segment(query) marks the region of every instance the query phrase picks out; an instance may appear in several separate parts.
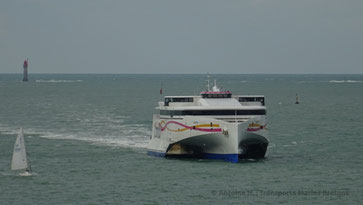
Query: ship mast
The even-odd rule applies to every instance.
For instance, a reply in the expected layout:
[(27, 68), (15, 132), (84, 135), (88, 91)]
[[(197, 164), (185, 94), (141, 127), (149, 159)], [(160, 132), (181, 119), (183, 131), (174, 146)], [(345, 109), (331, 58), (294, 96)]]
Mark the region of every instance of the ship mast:
[(207, 90), (209, 93), (210, 89), (210, 76), (208, 72), (207, 77)]

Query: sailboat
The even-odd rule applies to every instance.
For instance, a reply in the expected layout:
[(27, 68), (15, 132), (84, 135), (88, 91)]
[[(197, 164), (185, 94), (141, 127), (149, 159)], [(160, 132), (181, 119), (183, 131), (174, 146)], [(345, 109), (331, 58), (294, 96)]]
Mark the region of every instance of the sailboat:
[(21, 128), (16, 140), (13, 153), (11, 166), (11, 170), (25, 170), (25, 172), (20, 174), (22, 176), (31, 176), (32, 174), (31, 166), (28, 160), (27, 159), (27, 155), (25, 145), (23, 129)]

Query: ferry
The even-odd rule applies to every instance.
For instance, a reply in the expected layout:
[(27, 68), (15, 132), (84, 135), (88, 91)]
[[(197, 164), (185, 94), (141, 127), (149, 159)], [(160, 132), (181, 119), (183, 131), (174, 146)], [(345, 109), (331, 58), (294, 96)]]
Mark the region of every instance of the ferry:
[(206, 91), (201, 92), (199, 96), (165, 96), (163, 101), (156, 108), (160, 113), (153, 115), (152, 134), (147, 149), (148, 154), (161, 157), (190, 158), (215, 159), (236, 163), (240, 160), (245, 159), (260, 159), (265, 157), (267, 148), (269, 142), (266, 129), (267, 121), (266, 114), (265, 97), (262, 95), (233, 95), (230, 91), (222, 90), (217, 87), (216, 80), (211, 90), (210, 79), (208, 75), (208, 82)]

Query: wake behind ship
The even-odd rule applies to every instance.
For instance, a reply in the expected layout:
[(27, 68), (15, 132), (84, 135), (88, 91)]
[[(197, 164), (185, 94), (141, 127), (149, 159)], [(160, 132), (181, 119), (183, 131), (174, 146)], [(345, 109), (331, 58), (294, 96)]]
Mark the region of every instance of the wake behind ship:
[(161, 112), (153, 116), (152, 135), (148, 145), (148, 154), (163, 157), (187, 157), (213, 159), (219, 159), (231, 162), (237, 162), (241, 159), (257, 159), (264, 158), (266, 153), (267, 147), (269, 142), (267, 137), (266, 126), (267, 122), (266, 115), (265, 99), (263, 95), (234, 95), (229, 91), (221, 91), (217, 86), (215, 81), (211, 91), (208, 77), (207, 91), (201, 92), (201, 96), (164, 96), (164, 102), (159, 102), (157, 109)]

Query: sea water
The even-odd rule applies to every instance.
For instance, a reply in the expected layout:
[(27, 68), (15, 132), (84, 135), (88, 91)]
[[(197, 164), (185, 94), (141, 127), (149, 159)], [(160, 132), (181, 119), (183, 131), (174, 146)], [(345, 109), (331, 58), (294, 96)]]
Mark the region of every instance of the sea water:
[[(363, 75), (212, 75), (212, 79), (217, 79), (218, 85), (235, 94), (265, 94), (267, 110), (269, 137), (270, 141), (266, 159), (255, 161), (244, 161), (237, 164), (213, 160), (183, 159), (167, 159), (148, 156), (145, 149), (151, 133), (152, 115), (156, 113), (157, 102), (162, 100), (164, 95), (199, 95), (200, 91), (205, 90), (206, 75), (153, 75), (79, 74), (31, 74), (27, 83), (21, 82), (22, 76), (15, 74), (0, 74), (0, 204), (191, 204), (278, 204), (361, 204), (363, 199), (363, 119)], [(22, 177), (10, 170), (10, 162), (17, 132), (23, 127), (28, 155), (33, 171), (33, 177)], [(294, 104), (298, 93), (300, 104)], [(162, 86), (163, 96), (159, 93)]]

